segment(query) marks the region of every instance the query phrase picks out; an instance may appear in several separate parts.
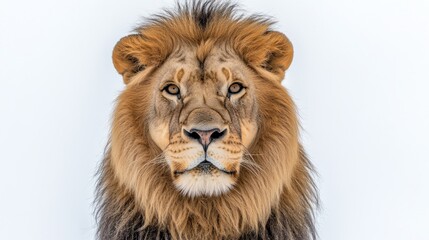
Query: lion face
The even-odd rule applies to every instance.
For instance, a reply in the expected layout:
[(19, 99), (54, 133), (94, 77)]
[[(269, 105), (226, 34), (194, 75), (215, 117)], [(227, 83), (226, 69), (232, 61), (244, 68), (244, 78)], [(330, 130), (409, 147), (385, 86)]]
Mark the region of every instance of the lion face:
[[(251, 165), (252, 144), (257, 146), (257, 138), (260, 133), (264, 104), (271, 104), (274, 99), (268, 100), (272, 91), (281, 88), (280, 82), (292, 60), (293, 50), (291, 43), (283, 34), (269, 29), (270, 23), (251, 20), (234, 21), (228, 15), (213, 15), (212, 24), (203, 25), (188, 15), (160, 20), (141, 28), (138, 33), (125, 37), (118, 42), (113, 52), (113, 61), (116, 69), (122, 75), (127, 87), (120, 97), (115, 114), (112, 132), (112, 160), (118, 178), (131, 189), (138, 192), (137, 184), (151, 186), (147, 181), (143, 181), (141, 172), (152, 172), (163, 179), (162, 185), (166, 188), (172, 187), (188, 197), (221, 195), (237, 185), (247, 166)], [(156, 168), (151, 165), (155, 155), (157, 162), (162, 161), (165, 166)], [(279, 93), (287, 97), (283, 89)]]
[(149, 129), (151, 138), (163, 152), (165, 160), (168, 164), (174, 184), (183, 194), (190, 196), (205, 195), (209, 196), (222, 194), (232, 188), (240, 173), (240, 168), (246, 148), (252, 143), (258, 128), (256, 117), (257, 108), (251, 72), (235, 54), (225, 54), (226, 50), (216, 46), (207, 55), (203, 64), (196, 57), (197, 48), (178, 51), (169, 58), (154, 76), (157, 82), (153, 98), (153, 113), (150, 120)]

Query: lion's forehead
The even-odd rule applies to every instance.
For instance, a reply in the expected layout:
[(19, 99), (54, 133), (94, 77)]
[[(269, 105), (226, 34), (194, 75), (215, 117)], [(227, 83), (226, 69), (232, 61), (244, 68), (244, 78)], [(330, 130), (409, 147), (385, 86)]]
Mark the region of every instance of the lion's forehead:
[(195, 47), (182, 47), (175, 51), (166, 62), (165, 67), (169, 69), (163, 78), (170, 79), (187, 87), (198, 85), (205, 82), (207, 84), (214, 83), (220, 86), (230, 81), (245, 78), (245, 68), (244, 64), (240, 58), (226, 47), (214, 47), (208, 50), (204, 53), (201, 53), (200, 46)]

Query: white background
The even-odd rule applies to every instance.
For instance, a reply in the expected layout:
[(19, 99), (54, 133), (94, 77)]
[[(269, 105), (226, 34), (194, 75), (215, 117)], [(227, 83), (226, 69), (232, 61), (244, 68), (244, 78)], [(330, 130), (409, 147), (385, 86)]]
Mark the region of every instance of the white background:
[[(305, 146), (319, 174), (317, 180), (323, 205), (318, 214), (318, 229), (321, 240), (361, 240), (402, 239), (406, 240), (429, 239), (429, 35), (429, 2), (424, 0), (327, 0), (243, 1), (242, 6), (250, 12), (259, 12), (274, 16), (279, 22), (275, 27), (288, 35), (295, 47), (295, 58), (284, 82), (297, 103), (303, 128), (302, 137)], [(142, 17), (158, 12), (161, 7), (172, 6), (172, 1), (101, 1), (76, 0), (72, 1), (43, 0), (31, 1), (0, 0), (0, 239), (71, 240), (94, 239), (93, 197), (96, 167), (101, 158), (108, 135), (109, 123), (114, 100), (123, 87), (121, 78), (115, 71), (111, 62), (111, 50), (118, 39), (130, 33)]]

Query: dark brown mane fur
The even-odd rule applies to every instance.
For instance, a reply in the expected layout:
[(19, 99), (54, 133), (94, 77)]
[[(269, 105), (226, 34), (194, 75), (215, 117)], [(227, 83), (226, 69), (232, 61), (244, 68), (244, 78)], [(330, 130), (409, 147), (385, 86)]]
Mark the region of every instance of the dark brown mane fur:
[(279, 82), (291, 60), (279, 57), (283, 54), (293, 54), (289, 46), (278, 44), (276, 34), (268, 36), (272, 23), (267, 18), (255, 15), (248, 17), (236, 13), (234, 5), (215, 1), (197, 1), (178, 6), (176, 11), (168, 11), (149, 20), (137, 29), (136, 38), (115, 49), (113, 58), (116, 69), (124, 76), (125, 82), (148, 67), (156, 68), (164, 62), (176, 47), (183, 43), (201, 46), (201, 56), (216, 43), (228, 43), (248, 66), (254, 69), (257, 75), (260, 67), (273, 75), (261, 75), (256, 84), (258, 88), (256, 93), (259, 107), (258, 120), (260, 124), (254, 143), (248, 149), (254, 161), (261, 166), (261, 170), (256, 177), (253, 172), (243, 169), (235, 189), (224, 196), (188, 198), (182, 195), (172, 186), (167, 166), (155, 166), (148, 164), (131, 168), (112, 160), (118, 158), (148, 161), (159, 156), (161, 152), (148, 135), (147, 117), (150, 110), (150, 94), (143, 94), (154, 86), (149, 81), (130, 87), (119, 96), (113, 119), (112, 135), (99, 170), (96, 197), (96, 217), (98, 225), (97, 235), (100, 240), (179, 239), (271, 239), (308, 240), (316, 238), (313, 209), (317, 206), (317, 193), (312, 177), (312, 167), (299, 142), (299, 126), (293, 102)]

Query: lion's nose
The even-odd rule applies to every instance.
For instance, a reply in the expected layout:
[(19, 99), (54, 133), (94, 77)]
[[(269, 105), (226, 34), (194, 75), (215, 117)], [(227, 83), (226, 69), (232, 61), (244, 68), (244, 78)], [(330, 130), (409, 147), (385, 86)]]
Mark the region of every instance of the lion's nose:
[(203, 147), (206, 152), (207, 149), (209, 144), (214, 140), (220, 139), (221, 138), (225, 135), (227, 130), (225, 129), (221, 131), (219, 128), (216, 128), (208, 130), (201, 130), (192, 128), (190, 131), (184, 130), (185, 135), (186, 135), (192, 139), (198, 140), (198, 141)]

